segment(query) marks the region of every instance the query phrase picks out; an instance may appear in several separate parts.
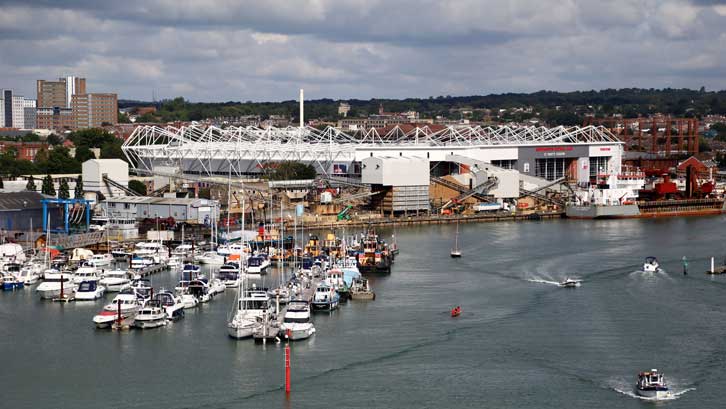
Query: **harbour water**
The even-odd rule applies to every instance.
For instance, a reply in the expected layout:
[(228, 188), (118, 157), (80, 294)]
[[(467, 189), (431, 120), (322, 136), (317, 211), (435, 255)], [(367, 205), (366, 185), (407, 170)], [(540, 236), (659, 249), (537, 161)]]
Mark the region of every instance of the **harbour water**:
[[(461, 260), (449, 259), (455, 225), (419, 226), (396, 231), (400, 252), (391, 275), (371, 278), (377, 297), (373, 302), (349, 302), (336, 312), (313, 316), (317, 332), (311, 339), (292, 344), (292, 394), (284, 397), (283, 346), (228, 339), (225, 328), (235, 293), (229, 290), (216, 301), (188, 311), (184, 319), (159, 329), (122, 332), (96, 330), (90, 320), (106, 301), (62, 304), (41, 301), (31, 290), (0, 294), (0, 379), (3, 407), (14, 408), (279, 408), (315, 408), (323, 406), (354, 408), (485, 408), (639, 408), (653, 405), (632, 395), (637, 372), (655, 367), (665, 374), (677, 398), (661, 406), (671, 408), (722, 408), (726, 378), (721, 373), (726, 355), (726, 277), (704, 275), (713, 254), (722, 263), (726, 248), (721, 240), (726, 218), (721, 216), (654, 220), (554, 221), (460, 225)], [(665, 272), (653, 275), (639, 273), (644, 257), (657, 256)], [(553, 284), (573, 275), (583, 280), (578, 289), (562, 289)], [(170, 287), (176, 278), (171, 272), (153, 276), (155, 286)], [(463, 315), (451, 319), (448, 309), (461, 304)], [(689, 258), (689, 275), (682, 275), (681, 257)], [(267, 283), (277, 282), (272, 274)]]

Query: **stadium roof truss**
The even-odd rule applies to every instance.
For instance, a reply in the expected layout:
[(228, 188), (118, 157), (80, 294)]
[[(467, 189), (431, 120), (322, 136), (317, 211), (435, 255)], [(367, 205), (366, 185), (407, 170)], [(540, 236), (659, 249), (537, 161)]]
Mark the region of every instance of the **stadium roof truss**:
[(467, 147), (621, 143), (614, 134), (603, 126), (563, 127), (466, 126), (428, 127), (396, 126), (383, 132), (374, 128), (346, 133), (336, 127), (327, 127), (323, 129), (290, 127), (283, 128), (235, 127), (224, 128), (192, 126), (179, 128), (152, 126), (138, 126), (123, 145), (123, 151), (138, 172), (153, 173), (152, 163), (172, 166), (183, 161), (194, 161), (203, 173), (214, 174), (213, 164), (227, 163), (229, 173), (242, 174), (257, 166), (263, 167), (266, 163), (286, 161), (301, 161), (318, 164), (322, 170), (330, 169), (333, 162), (353, 162), (356, 150), (420, 148), (426, 146), (433, 148)]

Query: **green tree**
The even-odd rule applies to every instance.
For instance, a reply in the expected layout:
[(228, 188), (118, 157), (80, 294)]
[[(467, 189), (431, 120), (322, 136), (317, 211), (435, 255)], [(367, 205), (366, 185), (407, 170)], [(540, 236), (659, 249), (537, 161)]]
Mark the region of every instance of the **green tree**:
[(26, 186), (26, 190), (29, 191), (36, 191), (36, 187), (34, 178), (31, 174), (31, 176), (29, 176)]
[(54, 133), (53, 133), (48, 136), (47, 141), (51, 146), (61, 145), (63, 143), (63, 139), (58, 135)]
[(67, 199), (70, 197), (69, 186), (65, 178), (64, 177), (60, 183), (58, 193), (58, 197), (62, 199)]
[(56, 192), (54, 186), (53, 181), (50, 175), (51, 174), (47, 174), (45, 178), (43, 180), (41, 188), (41, 193), (42, 193), (49, 196), (56, 196)]
[(700, 137), (699, 140), (699, 144), (698, 151), (701, 152), (710, 152), (711, 150), (710, 144), (708, 142), (704, 137)]
[(147, 192), (146, 185), (142, 182), (138, 180), (130, 180), (128, 184), (129, 189), (143, 196), (145, 196)]
[(130, 121), (129, 117), (126, 113), (122, 112), (119, 112), (118, 117), (118, 123), (130, 123)]
[(316, 176), (315, 168), (311, 165), (293, 161), (278, 162), (276, 166), (269, 176), (269, 180), (295, 180), (314, 179)]
[(715, 123), (710, 126), (710, 130), (714, 130), (717, 134), (715, 138), (720, 141), (726, 141), (726, 124), (722, 123), (718, 122), (720, 123)]
[(84, 145), (83, 145), (76, 148), (75, 157), (76, 160), (82, 164), (84, 162), (90, 159), (95, 159), (95, 156), (88, 146)]
[(83, 196), (83, 184), (82, 175), (79, 174), (75, 181), (74, 198), (82, 198)]

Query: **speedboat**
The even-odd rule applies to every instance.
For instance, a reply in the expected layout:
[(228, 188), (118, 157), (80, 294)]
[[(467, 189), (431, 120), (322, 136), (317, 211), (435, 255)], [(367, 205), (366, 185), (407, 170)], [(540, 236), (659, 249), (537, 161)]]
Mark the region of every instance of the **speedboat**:
[(216, 265), (220, 265), (224, 264), (225, 260), (225, 256), (213, 251), (209, 251), (204, 253), (200, 256), (195, 259), (201, 264)]
[(114, 270), (105, 272), (103, 278), (98, 282), (105, 287), (108, 292), (119, 292), (123, 289), (129, 286), (131, 280), (127, 271), (123, 270)]
[(104, 253), (100, 254), (94, 254), (88, 261), (88, 263), (96, 267), (101, 267), (110, 266), (114, 259), (113, 255), (109, 253)]
[(643, 271), (646, 272), (653, 272), (651, 273), (657, 272), (659, 268), (659, 264), (656, 258), (651, 256), (646, 258), (643, 267)]
[(88, 280), (80, 282), (74, 296), (75, 299), (79, 301), (86, 300), (92, 301), (103, 297), (105, 293), (105, 288), (99, 285), (97, 280)]
[(64, 298), (72, 296), (76, 287), (72, 280), (73, 276), (72, 273), (66, 272), (60, 272), (56, 270), (46, 270), (44, 274), (44, 281), (35, 289), (42, 299), (48, 299), (59, 298), (62, 292)]
[(110, 326), (119, 319), (124, 320), (131, 318), (136, 315), (136, 314), (143, 304), (132, 291), (119, 293), (111, 302), (103, 307), (102, 311), (93, 317), (93, 321), (98, 328), (106, 328)]
[(305, 339), (308, 338), (316, 332), (315, 328), (313, 324), (310, 320), (310, 306), (308, 302), (303, 300), (293, 300), (288, 305), (281, 327), (281, 332), (283, 336), (292, 341)]
[(314, 297), (312, 302), (312, 306), (314, 310), (318, 310), (331, 311), (337, 308), (339, 304), (340, 297), (334, 288), (323, 282), (324, 283), (319, 284), (315, 291)]
[(132, 325), (137, 328), (143, 329), (150, 328), (154, 328), (166, 325), (167, 321), (167, 314), (165, 309), (158, 300), (149, 300), (138, 312), (135, 317)]
[(75, 271), (73, 280), (75, 284), (79, 284), (84, 281), (88, 281), (99, 280), (98, 270), (93, 266), (86, 265), (82, 265)]
[(636, 385), (636, 393), (640, 396), (654, 400), (667, 399), (671, 398), (672, 394), (664, 379), (663, 374), (659, 373), (657, 369), (653, 369), (650, 371), (642, 372), (638, 374), (638, 379)]
[(250, 289), (241, 289), (235, 307), (235, 312), (233, 317), (228, 324), (228, 333), (230, 337), (238, 339), (248, 338), (252, 336), (255, 328), (262, 318), (264, 312), (270, 310), (270, 300), (266, 289), (261, 289), (254, 288)]
[(209, 293), (213, 296), (217, 294), (219, 294), (225, 291), (226, 287), (225, 283), (219, 278), (214, 277), (216, 278), (211, 279), (208, 284), (209, 289)]
[(575, 288), (580, 286), (580, 282), (581, 281), (570, 278), (566, 278), (565, 280), (559, 283), (559, 286), (563, 288)]
[(165, 310), (167, 315), (167, 319), (172, 320), (176, 320), (180, 319), (184, 317), (184, 306), (180, 297), (175, 295), (170, 291), (162, 290), (154, 296), (154, 300), (160, 302), (162, 306)]
[(256, 255), (258, 256), (253, 256), (248, 258), (247, 263), (247, 273), (252, 274), (265, 274), (267, 269), (270, 265), (270, 261), (265, 256), (261, 255)]

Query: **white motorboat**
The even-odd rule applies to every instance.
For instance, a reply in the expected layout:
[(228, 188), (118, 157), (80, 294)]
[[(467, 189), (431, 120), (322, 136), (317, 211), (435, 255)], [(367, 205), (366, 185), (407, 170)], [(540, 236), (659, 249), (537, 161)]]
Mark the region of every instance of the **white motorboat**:
[(165, 309), (158, 300), (149, 300), (138, 312), (135, 317), (132, 325), (137, 328), (144, 329), (151, 328), (155, 328), (166, 325), (167, 321), (167, 314)]
[(96, 267), (87, 265), (82, 265), (75, 271), (73, 280), (75, 284), (79, 284), (84, 281), (96, 281), (100, 279), (99, 272)]
[(93, 317), (93, 321), (98, 328), (105, 328), (109, 327), (120, 318), (122, 320), (126, 320), (136, 315), (136, 314), (143, 304), (132, 291), (119, 293), (111, 302), (103, 307), (102, 311)]
[(130, 276), (128, 272), (124, 270), (112, 270), (110, 271), (106, 271), (103, 276), (100, 280), (99, 283), (106, 288), (106, 292), (119, 292), (130, 285), (131, 280)]
[(84, 262), (91, 259), (90, 258), (94, 255), (93, 251), (83, 248), (75, 248), (71, 253), (70, 262), (75, 263), (79, 263)]
[(238, 263), (230, 262), (221, 266), (218, 272), (219, 279), (223, 281), (226, 287), (237, 287), (239, 284), (240, 267)]
[(171, 256), (168, 261), (167, 266), (170, 268), (175, 269), (181, 267), (183, 264), (183, 259), (179, 256)]
[(35, 289), (42, 299), (47, 299), (60, 298), (61, 291), (64, 297), (71, 297), (75, 291), (76, 287), (72, 280), (73, 280), (73, 274), (69, 272), (60, 272), (56, 270), (46, 270), (44, 274), (44, 281)]
[(22, 282), (26, 285), (31, 285), (36, 283), (40, 278), (40, 276), (44, 268), (43, 264), (39, 263), (30, 263), (23, 266), (17, 275), (17, 279)]
[(669, 399), (673, 396), (665, 381), (663, 374), (659, 373), (657, 369), (651, 369), (653, 370), (639, 373), (636, 385), (636, 393), (640, 396), (650, 399), (655, 400)]
[(270, 265), (270, 260), (264, 255), (259, 255), (255, 256), (248, 257), (247, 263), (247, 267), (246, 272), (249, 274), (266, 274), (267, 269)]
[(219, 294), (224, 292), (226, 288), (226, 284), (220, 279), (215, 277), (211, 280), (210, 280), (208, 284), (210, 294), (214, 296), (214, 295)]
[(281, 327), (282, 336), (293, 341), (307, 339), (316, 332), (315, 328), (310, 319), (310, 306), (307, 301), (299, 300), (291, 300), (285, 313)]
[(286, 304), (290, 301), (291, 297), (291, 293), (288, 287), (284, 285), (281, 286), (270, 290), (269, 289), (268, 294), (273, 301), (279, 301), (280, 304)]
[(27, 259), (25, 254), (21, 245), (16, 243), (8, 243), (0, 245), (0, 265), (11, 263), (24, 263)]
[(209, 251), (204, 253), (195, 259), (201, 264), (214, 265), (222, 265), (225, 261), (225, 257), (213, 251)]
[(266, 290), (254, 288), (250, 289), (246, 289), (240, 286), (233, 316), (228, 325), (228, 334), (233, 338), (240, 339), (252, 337), (255, 328), (260, 321), (264, 312), (270, 310), (270, 300)]
[(149, 279), (141, 278), (134, 278), (130, 283), (125, 289), (129, 289), (136, 295), (138, 299), (143, 300), (150, 300), (153, 296), (153, 288)]
[(195, 279), (190, 282), (187, 288), (187, 292), (197, 298), (200, 303), (205, 303), (210, 301), (212, 297), (207, 282), (200, 280)]
[(17, 289), (20, 289), (24, 287), (24, 282), (20, 281), (15, 275), (9, 272), (4, 273), (0, 274), (0, 281), (2, 284), (2, 290), (7, 291), (13, 291)]
[(199, 300), (194, 295), (187, 292), (180, 294), (181, 303), (182, 303), (184, 309), (189, 309), (197, 307), (199, 303)]
[(140, 242), (135, 245), (133, 253), (136, 256), (144, 257), (148, 256), (152, 256), (162, 254), (168, 256), (168, 248), (158, 242)]
[(181, 244), (173, 249), (171, 253), (173, 257), (174, 256), (178, 256), (184, 258), (191, 257), (195, 257), (199, 254), (196, 254), (198, 249), (190, 244)]
[(217, 248), (217, 253), (222, 256), (229, 256), (233, 254), (238, 255), (245, 253), (249, 253), (250, 249), (249, 247), (240, 243), (231, 243), (233, 244), (222, 245)]
[(658, 271), (659, 269), (659, 264), (656, 258), (651, 256), (646, 258), (643, 267), (643, 271), (645, 272), (649, 272), (653, 273)]
[(105, 295), (105, 289), (103, 286), (99, 285), (98, 280), (88, 280), (80, 282), (74, 296), (75, 300), (80, 301), (84, 300), (89, 301), (95, 300), (101, 298)]
[(140, 270), (151, 266), (155, 264), (153, 256), (134, 256), (131, 260), (130, 268), (133, 270)]
[(110, 266), (114, 260), (113, 254), (108, 253), (104, 253), (100, 254), (94, 254), (88, 261), (88, 263), (96, 267), (103, 267)]
[(181, 297), (175, 295), (171, 292), (166, 290), (162, 290), (155, 295), (154, 296), (154, 300), (160, 302), (162, 306), (165, 310), (167, 315), (167, 319), (172, 320), (176, 320), (180, 319), (184, 317), (184, 306), (182, 302)]
[(580, 286), (582, 281), (574, 279), (568, 277), (563, 281), (559, 283), (559, 286), (563, 288), (575, 288)]
[(312, 303), (313, 309), (318, 310), (331, 311), (338, 308), (340, 297), (334, 288), (330, 286), (323, 282), (324, 283), (319, 284), (316, 289)]

